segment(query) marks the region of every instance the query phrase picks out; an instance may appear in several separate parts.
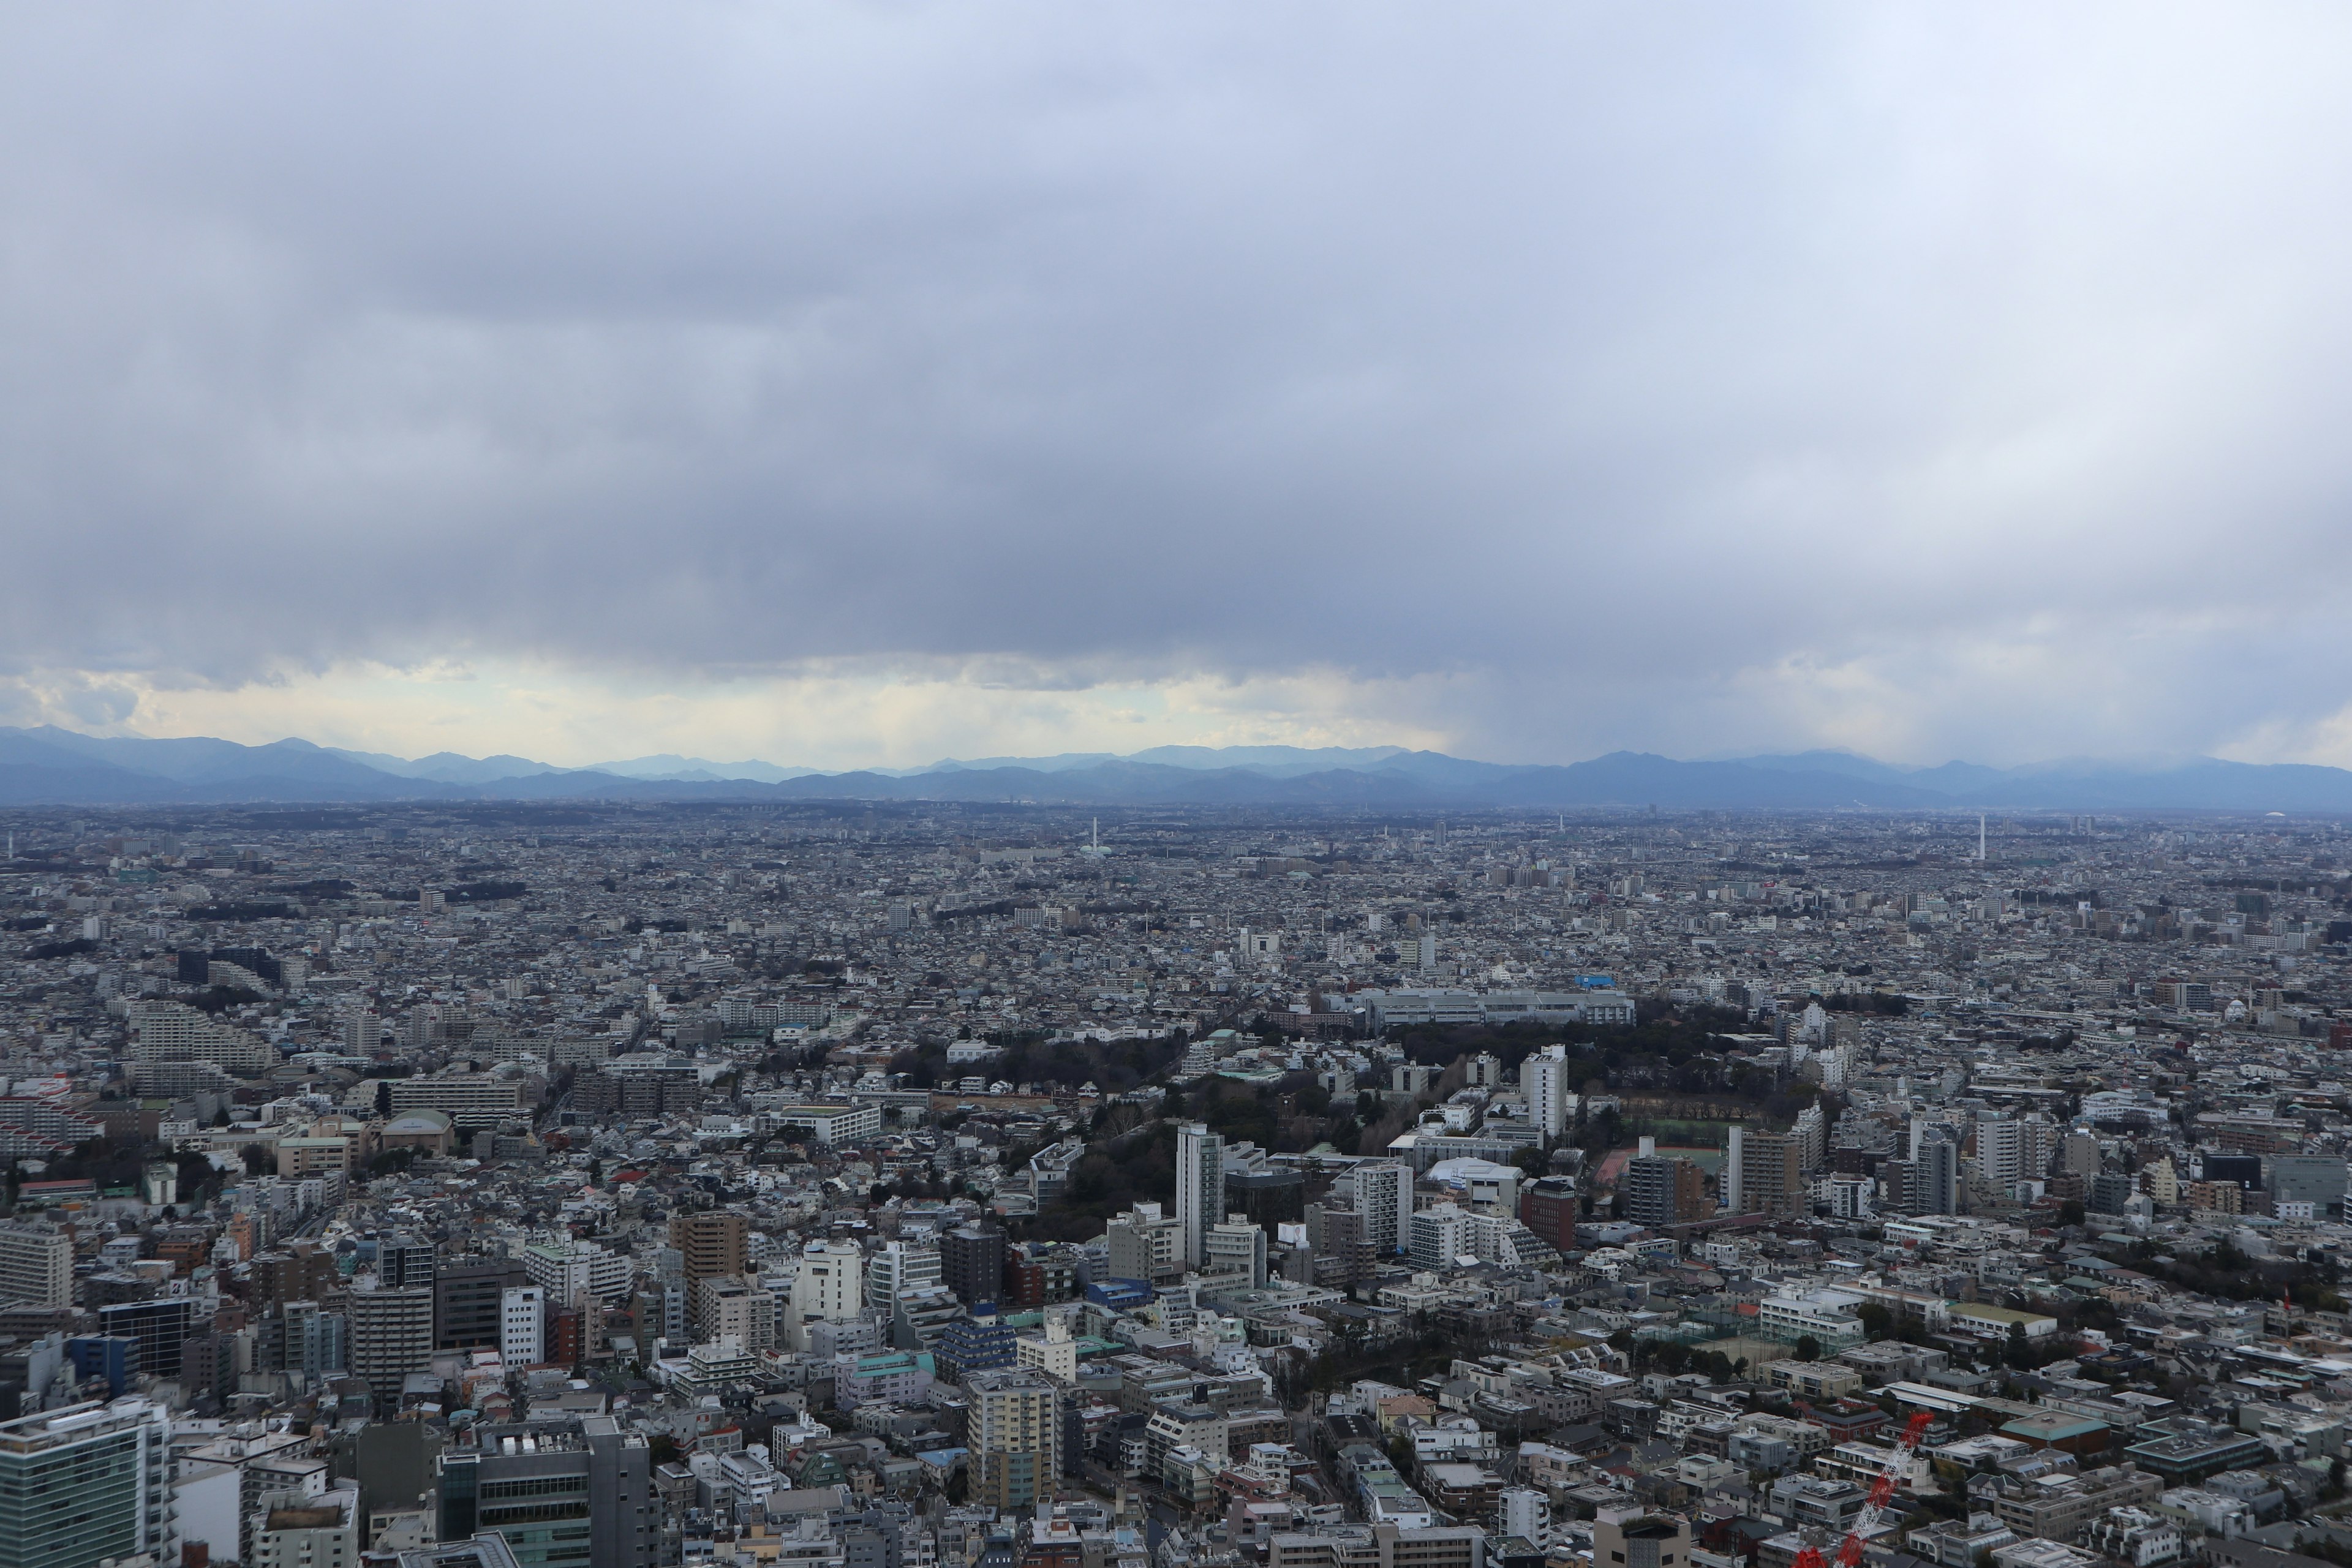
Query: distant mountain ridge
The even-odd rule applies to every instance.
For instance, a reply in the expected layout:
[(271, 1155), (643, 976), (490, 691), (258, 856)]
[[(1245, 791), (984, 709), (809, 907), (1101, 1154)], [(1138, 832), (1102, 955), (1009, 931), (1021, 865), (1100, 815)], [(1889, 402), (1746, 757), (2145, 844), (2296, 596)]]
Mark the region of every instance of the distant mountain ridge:
[(923, 800), (1118, 805), (1258, 805), (1411, 810), (1616, 806), (1766, 810), (2202, 810), (2352, 814), (2352, 771), (2308, 764), (2245, 764), (2210, 759), (2133, 764), (2076, 760), (2003, 769), (1960, 762), (1910, 769), (1840, 751), (1691, 762), (1623, 751), (1564, 766), (1494, 763), (1402, 748), (1157, 747), (1125, 757), (1101, 752), (942, 761), (925, 767), (829, 773), (755, 761), (729, 763), (668, 753), (570, 769), (507, 754), (477, 759), (446, 752), (417, 759), (326, 747), (293, 738), (255, 747), (212, 738), (96, 737), (47, 726), (0, 729), (0, 805), (121, 805), (186, 804), (515, 800)]

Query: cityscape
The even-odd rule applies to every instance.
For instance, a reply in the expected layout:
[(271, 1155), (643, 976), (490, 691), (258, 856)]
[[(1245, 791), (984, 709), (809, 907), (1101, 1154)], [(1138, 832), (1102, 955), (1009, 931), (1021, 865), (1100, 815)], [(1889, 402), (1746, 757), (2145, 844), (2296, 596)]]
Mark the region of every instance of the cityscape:
[(837, 0), (215, 5), (0, 5), (0, 1568), (2352, 1568), (2352, 8), (2147, 0), (1979, 0), (1965, 5)]
[(2338, 1550), (2352, 1332), (2344, 1300), (2352, 829), (2322, 818), (1613, 812), (1406, 816), (1253, 808), (1126, 811), (890, 801), (720, 805), (416, 803), (7, 813), (5, 1059), (0, 1460), (20, 1561), (585, 1564), (1941, 1564), (2062, 1568), (2209, 1559), (2259, 1567)]

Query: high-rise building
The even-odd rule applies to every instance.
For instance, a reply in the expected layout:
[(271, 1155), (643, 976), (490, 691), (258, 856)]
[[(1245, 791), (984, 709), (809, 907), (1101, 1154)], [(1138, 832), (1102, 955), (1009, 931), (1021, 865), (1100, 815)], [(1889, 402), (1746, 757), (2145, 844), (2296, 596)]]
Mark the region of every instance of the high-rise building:
[(0, 1225), (0, 1302), (62, 1308), (72, 1307), (73, 1245), (62, 1231), (35, 1225)]
[(1800, 1172), (1809, 1174), (1820, 1167), (1826, 1153), (1827, 1124), (1822, 1106), (1817, 1100), (1799, 1114), (1790, 1134), (1798, 1145)]
[(1057, 1390), (1051, 1377), (1034, 1369), (1007, 1368), (974, 1373), (966, 1384), (968, 1445), (972, 1479), (971, 1496), (974, 1502), (1004, 1510), (1033, 1506), (1042, 1498), (1050, 1497), (1061, 1473)]
[(1341, 1179), (1349, 1196), (1349, 1205), (1363, 1217), (1365, 1237), (1379, 1256), (1387, 1258), (1406, 1249), (1413, 1199), (1413, 1170), (1402, 1161), (1371, 1161), (1356, 1165)]
[(1801, 1145), (1793, 1135), (1753, 1132), (1736, 1123), (1730, 1131), (1730, 1152), (1727, 1161), (1726, 1194), (1734, 1213), (1759, 1213), (1786, 1216), (1801, 1215), (1809, 1207), (1810, 1193), (1801, 1175)]
[(1976, 1148), (1975, 1165), (1978, 1173), (1985, 1180), (2004, 1187), (2041, 1173), (2030, 1171), (2028, 1127), (2022, 1121), (2010, 1118), (1979, 1120), (1975, 1128)]
[(727, 1210), (705, 1210), (672, 1215), (669, 1224), (669, 1245), (682, 1255), (684, 1278), (690, 1289), (707, 1278), (744, 1275), (750, 1271), (748, 1217)]
[(1184, 1123), (1178, 1126), (1175, 1218), (1180, 1228), (1181, 1257), (1185, 1268), (1198, 1270), (1202, 1265), (1207, 1230), (1224, 1216), (1223, 1168), (1223, 1140), (1202, 1123)]
[(586, 1417), (482, 1428), (476, 1447), (445, 1449), (440, 1461), (440, 1537), (461, 1542), (481, 1531), (503, 1535), (519, 1568), (651, 1568), (661, 1537), (661, 1503), (653, 1489), (649, 1450), (643, 1436), (624, 1433), (611, 1416)]
[(436, 1309), (436, 1342), (439, 1349), (500, 1348), (504, 1333), (503, 1302), (506, 1291), (525, 1285), (527, 1279), (523, 1265), (511, 1259), (500, 1258), (457, 1263), (441, 1269), (435, 1279)]
[(406, 1289), (353, 1289), (347, 1300), (350, 1371), (368, 1383), (372, 1393), (382, 1402), (396, 1401), (406, 1375), (428, 1370), (434, 1348), (433, 1290), (422, 1287)]
[(500, 1300), (500, 1331), (499, 1345), (502, 1363), (509, 1368), (537, 1365), (544, 1362), (546, 1302), (543, 1291), (537, 1286), (514, 1286), (502, 1289)]
[(1706, 1197), (1704, 1174), (1693, 1161), (1677, 1157), (1649, 1155), (1627, 1161), (1620, 1186), (1623, 1217), (1643, 1226), (1664, 1226), (1705, 1219), (1713, 1209)]
[(144, 1553), (161, 1557), (175, 1535), (169, 1412), (142, 1400), (128, 1399), (107, 1405), (79, 1405), (0, 1423), (0, 1568), (92, 1568), (101, 1561), (124, 1560)]
[(814, 1322), (845, 1320), (856, 1316), (864, 1303), (864, 1258), (856, 1243), (844, 1240), (815, 1240), (806, 1244), (798, 1272), (793, 1279), (790, 1301), (790, 1319), (794, 1347), (805, 1351), (808, 1347), (808, 1325)]
[(941, 1282), (965, 1305), (998, 1301), (1003, 1290), (1006, 1242), (1003, 1230), (974, 1224), (953, 1227), (940, 1236)]
[(1960, 1211), (1959, 1146), (1947, 1139), (1930, 1138), (1920, 1142), (1911, 1163), (1907, 1212), (1917, 1214), (1953, 1214)]
[(1548, 1141), (1561, 1137), (1567, 1130), (1570, 1072), (1574, 1065), (1568, 1061), (1564, 1046), (1545, 1047), (1521, 1063), (1521, 1087), (1528, 1101), (1529, 1118)]

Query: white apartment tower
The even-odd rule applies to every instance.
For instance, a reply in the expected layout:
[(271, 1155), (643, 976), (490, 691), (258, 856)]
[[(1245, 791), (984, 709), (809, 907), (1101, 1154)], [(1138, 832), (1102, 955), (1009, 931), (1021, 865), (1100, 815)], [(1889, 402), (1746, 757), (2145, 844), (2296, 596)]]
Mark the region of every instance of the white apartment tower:
[(1386, 1257), (1402, 1251), (1409, 1244), (1413, 1199), (1413, 1171), (1403, 1162), (1380, 1161), (1357, 1164), (1341, 1180), (1349, 1184), (1352, 1210), (1361, 1217), (1363, 1236), (1377, 1256)]
[(1567, 1132), (1570, 1067), (1564, 1046), (1549, 1046), (1524, 1060), (1521, 1069), (1521, 1084), (1528, 1104), (1530, 1119), (1548, 1140), (1559, 1138)]
[(1201, 1123), (1184, 1123), (1178, 1129), (1175, 1216), (1181, 1228), (1183, 1262), (1187, 1269), (1199, 1270), (1203, 1263), (1207, 1231), (1224, 1215), (1224, 1192), (1222, 1137)]

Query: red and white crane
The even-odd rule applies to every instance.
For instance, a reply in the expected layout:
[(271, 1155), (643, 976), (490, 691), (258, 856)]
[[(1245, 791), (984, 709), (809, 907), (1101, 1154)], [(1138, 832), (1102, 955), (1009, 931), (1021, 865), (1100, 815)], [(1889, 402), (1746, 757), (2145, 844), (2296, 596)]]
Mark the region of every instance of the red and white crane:
[[(1858, 1568), (1864, 1553), (1865, 1534), (1879, 1528), (1894, 1493), (1934, 1416), (1933, 1411), (1922, 1410), (1912, 1415), (1891, 1456), (1873, 1483), (1853, 1526), (1840, 1545), (1833, 1560), (1838, 1568)], [(1794, 1560), (1790, 1568), (1828, 1568), (1820, 1547), (1808, 1545)]]

